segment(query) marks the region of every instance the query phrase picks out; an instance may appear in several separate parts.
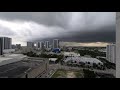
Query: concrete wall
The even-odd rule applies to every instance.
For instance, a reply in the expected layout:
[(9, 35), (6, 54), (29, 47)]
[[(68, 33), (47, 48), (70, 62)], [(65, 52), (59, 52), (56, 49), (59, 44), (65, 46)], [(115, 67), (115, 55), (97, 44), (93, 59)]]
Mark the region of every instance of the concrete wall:
[(116, 15), (117, 16), (116, 19), (117, 19), (116, 22), (116, 78), (120, 78), (120, 12), (117, 12)]

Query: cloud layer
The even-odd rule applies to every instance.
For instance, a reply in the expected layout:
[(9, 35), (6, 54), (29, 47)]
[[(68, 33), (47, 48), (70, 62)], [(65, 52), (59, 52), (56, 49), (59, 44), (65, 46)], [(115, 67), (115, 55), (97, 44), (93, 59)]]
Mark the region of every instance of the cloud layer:
[(13, 43), (24, 43), (27, 41), (37, 41), (41, 40), (58, 38), (64, 41), (77, 42), (82, 42), (86, 43), (91, 42), (115, 42), (115, 25), (116, 21), (115, 16), (116, 16), (114, 12), (0, 12), (0, 36), (8, 36), (13, 38)]

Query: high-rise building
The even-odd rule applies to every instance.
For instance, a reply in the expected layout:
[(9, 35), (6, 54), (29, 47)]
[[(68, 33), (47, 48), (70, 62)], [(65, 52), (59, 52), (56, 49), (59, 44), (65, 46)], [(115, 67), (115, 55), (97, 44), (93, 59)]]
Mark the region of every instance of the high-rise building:
[(114, 44), (109, 44), (111, 45), (107, 45), (106, 49), (107, 49), (106, 55), (106, 59), (110, 62), (112, 63), (116, 63), (116, 45)]
[(34, 46), (34, 42), (27, 42), (27, 47), (33, 48)]
[(39, 49), (40, 47), (40, 43), (39, 41), (37, 45), (38, 47)]
[(12, 39), (7, 37), (0, 37), (1, 38), (3, 43), (3, 48), (2, 46), (3, 50), (6, 49), (11, 49), (12, 43)]
[(50, 48), (50, 42), (49, 41), (45, 41), (45, 47), (46, 49)]
[(12, 39), (10, 38), (8, 38), (8, 49), (11, 49), (12, 47)]
[(36, 42), (36, 48), (40, 48), (40, 42)]
[(44, 49), (44, 42), (42, 40), (40, 43), (40, 49)]
[(0, 38), (0, 55), (3, 55), (3, 38)]
[(53, 48), (59, 48), (59, 40), (58, 39), (54, 39), (53, 42)]

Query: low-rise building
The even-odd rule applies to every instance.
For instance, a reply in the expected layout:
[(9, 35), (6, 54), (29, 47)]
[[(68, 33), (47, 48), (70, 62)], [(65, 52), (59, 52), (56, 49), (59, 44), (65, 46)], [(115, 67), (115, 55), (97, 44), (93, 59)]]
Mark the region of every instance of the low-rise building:
[(8, 54), (16, 51), (14, 50), (16, 49), (4, 49), (3, 52), (4, 54)]
[(88, 63), (88, 61), (91, 66), (94, 64), (92, 63), (99, 64), (103, 65), (103, 63), (99, 60), (95, 58), (82, 57), (68, 57), (63, 61), (66, 63), (70, 61), (72, 61), (72, 62), (77, 64), (84, 63)]
[(57, 61), (57, 58), (49, 58), (49, 62), (54, 63)]

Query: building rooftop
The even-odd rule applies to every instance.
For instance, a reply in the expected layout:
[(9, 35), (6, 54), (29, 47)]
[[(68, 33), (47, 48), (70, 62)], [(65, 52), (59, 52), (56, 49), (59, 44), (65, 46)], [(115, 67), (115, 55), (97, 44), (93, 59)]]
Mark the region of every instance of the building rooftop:
[(81, 62), (87, 62), (94, 63), (98, 64), (99, 63), (103, 64), (101, 61), (95, 58), (82, 57), (69, 57), (65, 59), (65, 62), (72, 60), (74, 61)]
[(58, 59), (56, 58), (49, 58), (49, 61), (56, 61)]
[(0, 57), (0, 62), (7, 60), (9, 60), (13, 58), (8, 58)]
[(0, 66), (3, 65), (15, 62), (20, 61), (24, 58), (28, 56), (26, 56), (21, 54), (4, 54), (4, 56), (0, 56)]

